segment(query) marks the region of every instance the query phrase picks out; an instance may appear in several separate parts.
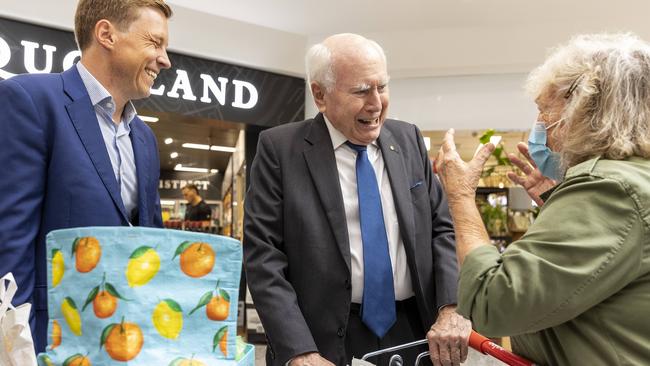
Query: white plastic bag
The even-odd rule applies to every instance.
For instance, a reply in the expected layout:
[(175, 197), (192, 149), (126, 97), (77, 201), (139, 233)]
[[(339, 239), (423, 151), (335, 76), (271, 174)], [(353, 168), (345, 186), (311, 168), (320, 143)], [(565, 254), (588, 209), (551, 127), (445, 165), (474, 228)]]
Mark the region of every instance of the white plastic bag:
[(0, 279), (0, 366), (37, 366), (33, 341), (29, 324), (29, 317), (32, 304), (26, 303), (14, 308), (11, 303), (17, 289), (16, 283), (12, 273), (8, 273)]
[(355, 358), (353, 358), (352, 361), (352, 366), (374, 366), (376, 365), (367, 361)]

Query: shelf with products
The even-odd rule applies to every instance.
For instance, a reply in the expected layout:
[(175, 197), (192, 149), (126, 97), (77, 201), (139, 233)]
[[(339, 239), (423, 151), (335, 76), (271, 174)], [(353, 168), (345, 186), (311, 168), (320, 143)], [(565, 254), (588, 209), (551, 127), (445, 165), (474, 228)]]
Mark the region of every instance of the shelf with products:
[(161, 208), (164, 228), (182, 230), (204, 232), (216, 234), (220, 232), (222, 206), (222, 201), (214, 200), (204, 200), (211, 210), (211, 216), (210, 220), (196, 221), (185, 221), (185, 211), (188, 203), (183, 199), (161, 199)]
[(222, 216), (223, 230), (222, 235), (227, 236), (232, 236), (232, 187), (228, 188), (223, 197), (223, 211)]
[[(505, 132), (498, 132), (492, 129), (487, 129), (479, 138), (480, 145), (490, 142), (496, 146), (482, 172), (476, 192), (476, 203), (492, 243), (502, 252), (512, 242), (520, 237), (528, 228), (536, 215), (536, 210), (533, 209), (533, 201), (522, 186), (513, 186), (513, 182), (508, 177), (509, 173), (521, 174), (518, 168), (511, 163), (507, 156), (506, 141), (521, 141), (521, 137), (509, 135)], [(512, 144), (510, 151), (514, 150)]]
[(491, 240), (492, 244), (496, 246), (502, 251), (513, 241), (519, 238), (528, 228), (534, 219), (535, 213), (533, 206), (532, 200), (527, 193), (522, 187), (478, 187), (476, 193), (476, 203)]
[(504, 188), (498, 187), (478, 187), (476, 191), (476, 195), (486, 195), (495, 193), (496, 194), (504, 194), (508, 195), (509, 187), (502, 187)]

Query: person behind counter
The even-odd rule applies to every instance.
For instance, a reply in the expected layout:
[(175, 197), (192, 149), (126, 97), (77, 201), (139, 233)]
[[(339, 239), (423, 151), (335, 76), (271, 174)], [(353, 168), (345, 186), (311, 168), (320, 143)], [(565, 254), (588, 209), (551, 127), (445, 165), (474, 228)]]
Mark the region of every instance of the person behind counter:
[(187, 205), (184, 219), (187, 221), (209, 221), (211, 218), (211, 209), (207, 203), (203, 200), (198, 191), (198, 187), (193, 184), (188, 184), (182, 188), (183, 195), (187, 202)]
[(511, 336), (513, 351), (543, 365), (642, 365), (650, 363), (650, 317), (645, 315), (650, 301), (650, 138), (650, 45), (631, 34), (578, 36), (556, 51), (530, 75), (527, 84), (538, 106), (539, 114), (530, 134), (528, 146), (520, 143), (519, 148), (528, 161), (513, 159), (526, 176), (509, 176), (526, 188), (533, 199), (543, 205), (535, 222), (521, 239), (514, 242), (501, 254), (491, 245), (474, 200), (476, 186), (482, 169), (494, 146), (489, 144), (469, 163), (462, 162), (456, 150), (453, 129), (447, 133), (435, 164), (448, 196), (450, 209), (455, 225), (458, 259), (461, 266), (458, 302), (458, 311), (471, 319), (476, 330), (490, 337)]

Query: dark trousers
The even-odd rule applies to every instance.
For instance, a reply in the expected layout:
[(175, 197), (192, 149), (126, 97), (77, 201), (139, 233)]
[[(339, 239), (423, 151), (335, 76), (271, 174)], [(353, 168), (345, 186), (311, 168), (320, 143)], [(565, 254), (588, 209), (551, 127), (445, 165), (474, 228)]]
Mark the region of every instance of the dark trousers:
[[(364, 354), (414, 341), (424, 339), (426, 335), (419, 314), (415, 298), (396, 302), (396, 311), (397, 319), (395, 323), (383, 338), (378, 338), (362, 321), (359, 304), (352, 304), (350, 315), (347, 328), (345, 342), (347, 361), (349, 366), (353, 357), (360, 360)], [(394, 354), (399, 354), (403, 359), (403, 365), (408, 366), (414, 365), (417, 355), (428, 350), (426, 345), (396, 351), (390, 354), (384, 354), (366, 359), (376, 365), (388, 366), (390, 357)], [(419, 365), (431, 365), (430, 359), (426, 357)]]

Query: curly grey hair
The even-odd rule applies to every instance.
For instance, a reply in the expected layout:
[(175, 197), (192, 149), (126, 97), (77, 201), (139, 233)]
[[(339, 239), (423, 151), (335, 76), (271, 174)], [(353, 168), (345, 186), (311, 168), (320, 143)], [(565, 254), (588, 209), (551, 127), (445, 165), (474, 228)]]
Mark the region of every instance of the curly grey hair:
[(545, 62), (530, 74), (526, 86), (529, 92), (535, 97), (550, 92), (557, 98), (565, 98), (566, 103), (561, 117), (564, 121), (564, 127), (553, 130), (553, 135), (560, 143), (560, 151), (563, 167), (569, 167), (598, 156), (610, 159), (622, 160), (632, 156), (650, 158), (650, 45), (633, 34), (601, 34), (576, 36), (567, 44), (556, 49)]

